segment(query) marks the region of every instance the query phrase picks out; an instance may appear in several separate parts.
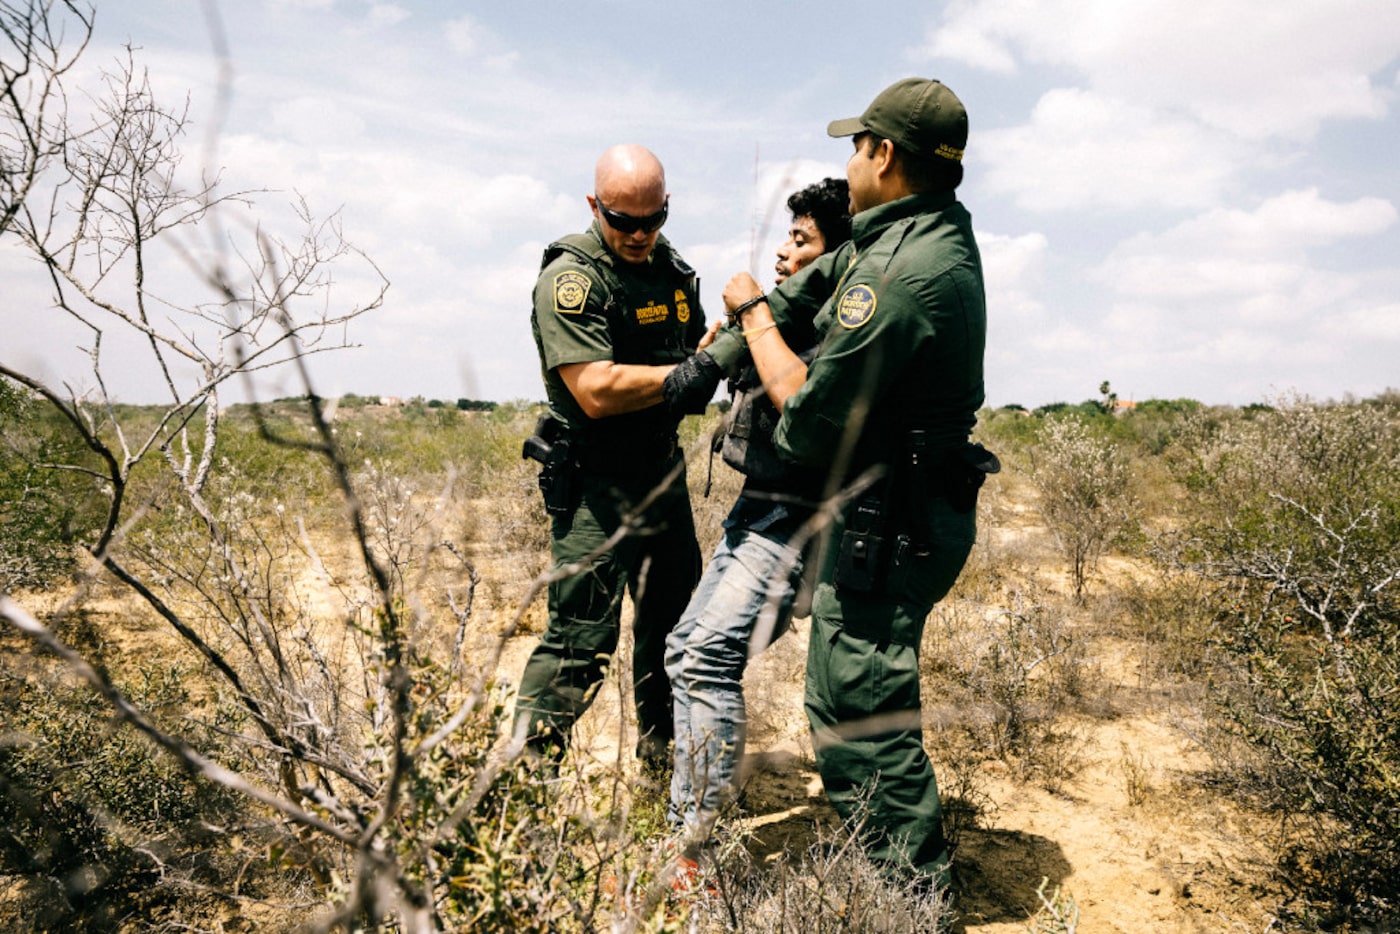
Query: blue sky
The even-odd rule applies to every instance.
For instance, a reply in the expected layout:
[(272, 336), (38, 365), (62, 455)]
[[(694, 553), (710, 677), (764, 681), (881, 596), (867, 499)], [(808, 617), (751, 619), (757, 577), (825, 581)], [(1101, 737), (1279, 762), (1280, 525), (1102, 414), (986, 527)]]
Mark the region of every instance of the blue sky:
[[(1242, 405), (1294, 392), (1324, 399), (1400, 387), (1400, 6), (1392, 0), (1192, 0), (1030, 0), (857, 4), (536, 0), (530, 3), (249, 0), (218, 5), (233, 63), (233, 101), (214, 156), (229, 187), (268, 189), (262, 213), (274, 224), (298, 192), (319, 215), (340, 210), (346, 236), (374, 260), (392, 283), (383, 308), (353, 325), (357, 349), (311, 361), (321, 392), (506, 400), (544, 396), (529, 328), (530, 294), (542, 247), (559, 234), (585, 228), (593, 161), (612, 142), (648, 145), (666, 164), (672, 209), (665, 233), (702, 275), (702, 300), (713, 317), (724, 281), (742, 268), (771, 283), (772, 255), (787, 221), (780, 201), (790, 189), (844, 169), (850, 142), (825, 137), (827, 121), (858, 114), (881, 87), (909, 74), (942, 79), (965, 101), (972, 124), (960, 197), (972, 212), (987, 271), (989, 326), (986, 379), (989, 405), (1080, 402), (1107, 379), (1123, 399), (1178, 398)], [(217, 66), (202, 6), (187, 0), (98, 2), (96, 40), (75, 80), (91, 85), (131, 42), (161, 95), (191, 104), (190, 163), (198, 163), (211, 118)], [(89, 382), (75, 336), (56, 324), (37, 267), (0, 250), (5, 296), (0, 302), (0, 358), (79, 385)], [(159, 389), (135, 361), (111, 382), (127, 401), (153, 401)], [(336, 286), (347, 305), (366, 283), (351, 273)], [(264, 383), (266, 396), (299, 391), (289, 377)]]

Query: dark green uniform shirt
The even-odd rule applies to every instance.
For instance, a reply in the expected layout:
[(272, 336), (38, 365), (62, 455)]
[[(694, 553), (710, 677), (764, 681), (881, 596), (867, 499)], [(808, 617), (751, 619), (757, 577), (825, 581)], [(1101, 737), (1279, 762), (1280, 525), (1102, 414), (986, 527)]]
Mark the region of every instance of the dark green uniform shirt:
[(572, 430), (599, 445), (618, 444), (633, 446), (653, 437), (673, 435), (679, 419), (659, 405), (637, 412), (597, 419), (586, 416), (556, 371), (561, 365), (602, 361), (630, 364), (660, 365), (678, 363), (692, 353), (705, 330), (696, 274), (660, 235), (648, 261), (642, 264), (625, 263), (605, 248), (596, 220), (587, 233), (598, 264), (551, 245), (534, 291), (532, 324), (551, 410)]
[(852, 241), (818, 259), (770, 293), (770, 305), (785, 334), (811, 316), (814, 303), (822, 302), (812, 322), (820, 348), (802, 387), (787, 402), (773, 438), (780, 453), (797, 464), (826, 470), (839, 459), (849, 465), (840, 479), (849, 479), (871, 464), (891, 462), (910, 427), (927, 428), (933, 447), (952, 447), (966, 440), (984, 398), (983, 367), (986, 318), (982, 268), (968, 213), (951, 192), (909, 196), (862, 212), (853, 219)]

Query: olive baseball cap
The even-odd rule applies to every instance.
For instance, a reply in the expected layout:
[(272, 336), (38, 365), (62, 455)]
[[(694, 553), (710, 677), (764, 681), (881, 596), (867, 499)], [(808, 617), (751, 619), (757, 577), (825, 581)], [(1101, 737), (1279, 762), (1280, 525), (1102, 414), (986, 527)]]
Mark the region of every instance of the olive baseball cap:
[(893, 84), (878, 94), (861, 116), (830, 122), (827, 133), (832, 137), (843, 137), (869, 132), (891, 140), (901, 148), (917, 155), (936, 156), (957, 162), (961, 162), (968, 135), (968, 120), (965, 108), (955, 94), (939, 81), (919, 78), (907, 78)]

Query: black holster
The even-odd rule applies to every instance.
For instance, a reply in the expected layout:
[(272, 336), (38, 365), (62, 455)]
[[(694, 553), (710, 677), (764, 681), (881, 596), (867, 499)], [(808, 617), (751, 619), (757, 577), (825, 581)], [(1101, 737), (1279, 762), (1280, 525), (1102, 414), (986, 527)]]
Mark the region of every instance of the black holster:
[(566, 432), (563, 425), (547, 412), (540, 416), (533, 434), (524, 441), (521, 456), (536, 461), (543, 465), (538, 477), (538, 484), (543, 496), (546, 512), (551, 515), (570, 515), (577, 506), (577, 467), (573, 441)]
[(998, 458), (979, 444), (963, 444), (951, 449), (932, 447), (926, 429), (910, 429), (906, 435), (903, 456), (896, 460), (883, 480), (856, 501), (842, 533), (833, 581), (840, 588), (859, 593), (898, 593), (903, 590), (915, 555), (927, 552), (930, 532), (918, 519), (924, 497), (943, 497), (955, 511), (966, 513), (976, 508), (978, 493), (988, 474), (1000, 471)]
[(865, 593), (876, 591), (882, 583), (886, 548), (883, 483), (875, 488), (880, 492), (868, 493), (857, 500), (849, 516), (841, 538), (834, 575), (834, 584), (851, 591)]
[(988, 475), (999, 472), (1001, 465), (996, 455), (979, 444), (968, 443), (957, 447), (945, 457), (938, 471), (938, 484), (942, 494), (955, 511), (966, 513), (975, 510), (979, 492)]

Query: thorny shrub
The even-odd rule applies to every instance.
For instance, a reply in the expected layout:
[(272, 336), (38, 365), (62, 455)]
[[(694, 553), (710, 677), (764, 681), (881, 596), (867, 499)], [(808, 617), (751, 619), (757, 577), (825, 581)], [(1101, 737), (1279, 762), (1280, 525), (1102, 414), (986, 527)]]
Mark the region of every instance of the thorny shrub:
[(1033, 934), (1077, 934), (1079, 921), (1079, 911), (1077, 903), (1071, 895), (1057, 887), (1048, 896), (1045, 890), (1049, 883), (1049, 879), (1043, 879), (1036, 892), (1042, 907), (1032, 920), (1028, 929)]
[(756, 865), (739, 840), (732, 840), (703, 862), (696, 886), (705, 892), (705, 897), (691, 900), (676, 917), (676, 929), (706, 934), (779, 934), (783, 932), (899, 934), (916, 931), (934, 934), (951, 930), (957, 913), (946, 892), (907, 885), (871, 863), (857, 843), (862, 812), (859, 808), (848, 824), (838, 828), (817, 828), (814, 842), (802, 853), (782, 853), (774, 865)]
[[(1012, 592), (1009, 607), (978, 609), (967, 604), (947, 603), (937, 606), (929, 620), (925, 652), (927, 676), (954, 683), (961, 696), (956, 706), (964, 720), (962, 724), (991, 754), (1018, 766), (1025, 775), (1037, 775), (1053, 789), (1077, 769), (1076, 736), (1061, 723), (1084, 692), (1086, 664), (1082, 647), (1076, 642), (1062, 611), (1033, 589)], [(927, 692), (932, 696), (947, 695), (943, 690)]]

